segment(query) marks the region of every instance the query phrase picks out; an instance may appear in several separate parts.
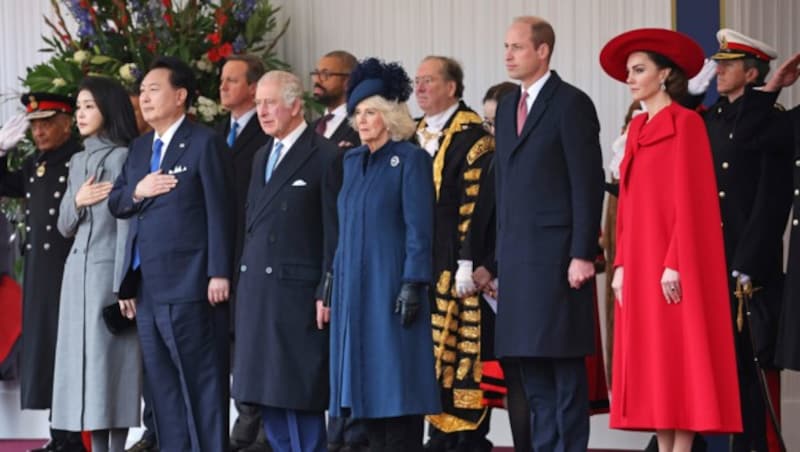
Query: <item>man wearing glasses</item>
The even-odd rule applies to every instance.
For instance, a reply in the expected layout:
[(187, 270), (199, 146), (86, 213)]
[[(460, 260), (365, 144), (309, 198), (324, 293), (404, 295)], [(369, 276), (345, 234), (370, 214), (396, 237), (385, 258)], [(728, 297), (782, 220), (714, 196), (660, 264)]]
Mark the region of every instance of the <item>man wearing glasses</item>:
[(474, 221), (482, 221), (473, 217), (479, 191), (484, 183), (494, 183), (485, 177), (494, 149), (494, 140), (482, 126), (482, 118), (461, 101), (464, 89), (462, 68), (454, 59), (440, 56), (427, 56), (420, 65), (415, 78), (415, 94), (418, 104), (425, 114), (419, 121), (416, 136), (417, 141), (433, 158), (433, 176), (436, 194), (433, 252), (435, 283), (432, 304), (432, 317), (436, 375), (441, 389), (443, 413), (427, 417), (431, 425), (427, 451), (440, 452), (455, 450), (490, 451), (493, 445), (486, 439), (489, 423), (487, 408), (483, 405), (480, 387), (481, 361), (493, 345), (484, 340), (493, 336), (493, 315), (481, 296), (481, 291), (487, 289), (493, 278), (479, 259), (474, 263), (469, 232)]
[(312, 94), (314, 99), (325, 107), (324, 114), (312, 124), (317, 133), (334, 142), (341, 149), (348, 149), (360, 145), (360, 140), (358, 134), (350, 125), (347, 120), (346, 107), (346, 89), (350, 73), (358, 62), (354, 56), (346, 51), (336, 50), (326, 54), (318, 61), (317, 68), (310, 73), (313, 86)]

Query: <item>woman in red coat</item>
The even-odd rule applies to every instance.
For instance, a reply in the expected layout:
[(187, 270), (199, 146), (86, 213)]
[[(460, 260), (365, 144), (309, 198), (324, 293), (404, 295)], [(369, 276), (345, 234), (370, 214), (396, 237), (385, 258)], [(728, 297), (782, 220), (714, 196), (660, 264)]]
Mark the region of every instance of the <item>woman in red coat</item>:
[(607, 74), (628, 84), (634, 100), (641, 101), (647, 111), (631, 121), (624, 159), (620, 169), (620, 193), (617, 230), (618, 244), (613, 285), (617, 300), (613, 365), (611, 428), (639, 430), (656, 430), (660, 451), (690, 451), (695, 432), (741, 432), (738, 386), (727, 287), (721, 225), (710, 146), (703, 121), (698, 114), (679, 105), (677, 100), (686, 94), (688, 77), (694, 76), (703, 66), (703, 51), (690, 37), (664, 29), (639, 29), (615, 37), (604, 48), (599, 58)]

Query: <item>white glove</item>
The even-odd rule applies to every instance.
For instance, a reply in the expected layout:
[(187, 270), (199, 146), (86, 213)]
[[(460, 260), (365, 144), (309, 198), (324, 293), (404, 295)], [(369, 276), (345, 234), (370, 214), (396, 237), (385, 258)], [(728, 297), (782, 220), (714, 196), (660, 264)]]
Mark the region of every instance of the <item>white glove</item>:
[(716, 75), (716, 71), (717, 65), (716, 61), (710, 59), (706, 59), (701, 71), (695, 76), (688, 81), (688, 92), (692, 95), (699, 95), (705, 93), (711, 81)]
[(455, 277), (456, 291), (457, 297), (463, 297), (474, 293), (476, 289), (472, 278), (473, 268), (473, 263), (469, 260), (458, 260), (458, 268)]
[(8, 150), (14, 147), (20, 140), (24, 138), (26, 132), (29, 126), (29, 122), (25, 117), (25, 113), (20, 113), (9, 120), (0, 130), (0, 156), (4, 156)]
[(751, 278), (746, 274), (740, 272), (736, 270), (732, 270), (732, 276), (737, 279), (743, 284), (750, 282)]

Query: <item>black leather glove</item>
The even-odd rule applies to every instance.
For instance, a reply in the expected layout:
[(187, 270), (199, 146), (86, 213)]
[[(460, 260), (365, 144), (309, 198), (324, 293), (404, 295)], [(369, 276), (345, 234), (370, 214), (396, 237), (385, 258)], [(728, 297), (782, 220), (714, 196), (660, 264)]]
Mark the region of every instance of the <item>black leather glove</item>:
[(322, 293), (323, 299), (322, 297), (324, 307), (330, 307), (332, 298), (333, 276), (332, 272), (326, 272), (325, 278), (323, 284)]
[(402, 284), (400, 291), (396, 300), (395, 309), (395, 314), (400, 314), (402, 326), (407, 327), (411, 325), (417, 317), (420, 306), (420, 294), (423, 284), (417, 283), (407, 282)]

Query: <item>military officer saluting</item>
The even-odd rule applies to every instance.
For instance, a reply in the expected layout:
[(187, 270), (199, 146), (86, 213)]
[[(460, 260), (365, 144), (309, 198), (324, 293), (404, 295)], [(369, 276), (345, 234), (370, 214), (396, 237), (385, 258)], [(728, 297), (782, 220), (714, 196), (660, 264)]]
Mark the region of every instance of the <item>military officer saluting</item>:
[[(20, 170), (11, 172), (8, 168), (5, 145), (0, 158), (0, 196), (24, 198), (25, 220), (23, 302), (23, 331), (20, 356), (21, 403), (22, 409), (49, 409), (51, 405), (55, 348), (56, 344), (60, 290), (63, 267), (73, 240), (62, 237), (56, 227), (61, 198), (65, 191), (70, 157), (80, 149), (80, 144), (72, 135), (72, 116), (74, 101), (68, 97), (47, 93), (30, 93), (22, 96), (21, 101), (26, 107), (26, 116), (37, 151), (25, 160)], [(51, 431), (51, 441), (42, 450), (84, 451), (79, 432)]]
[(764, 365), (772, 358), (765, 352), (768, 341), (757, 344), (755, 353), (751, 344), (749, 327), (759, 338), (764, 333), (774, 335), (777, 325), (769, 315), (747, 316), (745, 304), (736, 296), (737, 290), (750, 285), (759, 290), (752, 304), (774, 313), (781, 302), (775, 291), (780, 291), (782, 272), (782, 238), (790, 205), (791, 167), (791, 141), (785, 115), (776, 105), (779, 87), (764, 86), (770, 63), (777, 55), (772, 47), (733, 30), (723, 29), (716, 34), (721, 48), (711, 58), (717, 62), (717, 89), (722, 97), (703, 114), (710, 140), (715, 167), (729, 282), (744, 432), (733, 436), (732, 451), (767, 451), (767, 432), (766, 406), (762, 397), (758, 371), (752, 360), (756, 352)]

